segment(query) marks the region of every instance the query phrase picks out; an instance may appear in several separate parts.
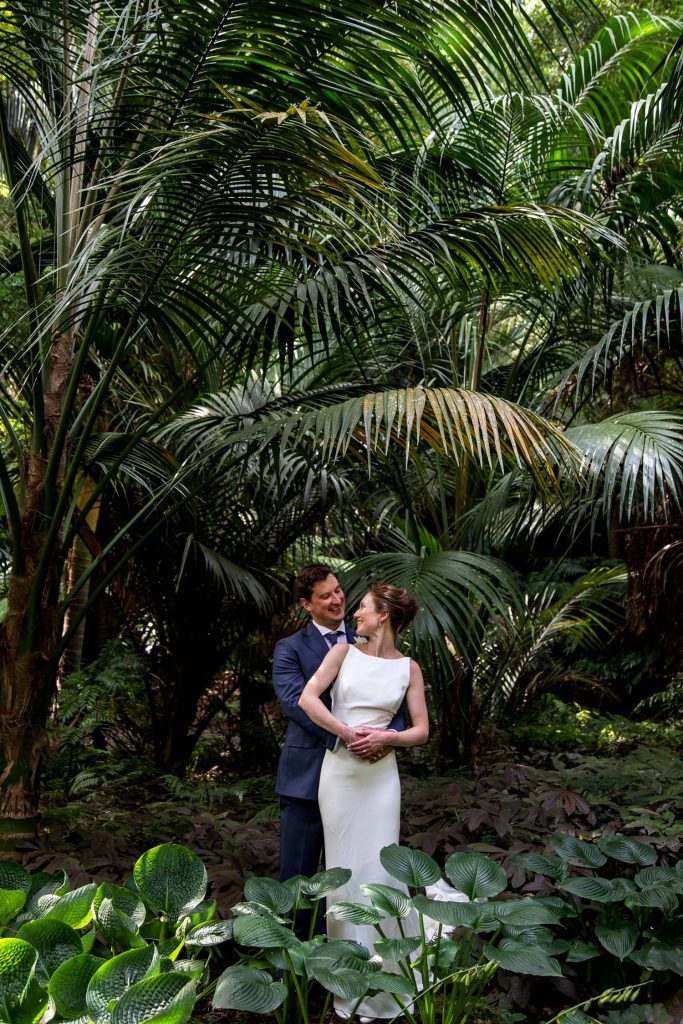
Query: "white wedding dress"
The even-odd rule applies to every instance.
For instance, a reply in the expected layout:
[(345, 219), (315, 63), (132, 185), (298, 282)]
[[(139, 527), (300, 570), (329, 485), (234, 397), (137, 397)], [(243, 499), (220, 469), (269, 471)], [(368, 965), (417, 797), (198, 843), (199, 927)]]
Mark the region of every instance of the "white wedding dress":
[[(400, 783), (394, 750), (376, 764), (359, 759), (341, 743), (335, 751), (326, 751), (320, 778), (319, 801), (323, 823), (326, 868), (345, 867), (353, 871), (348, 883), (327, 896), (328, 906), (341, 901), (369, 903), (358, 887), (362, 883), (380, 883), (408, 891), (383, 869), (379, 859), (381, 848), (399, 841), (400, 813)], [(388, 659), (371, 656), (351, 645), (332, 688), (332, 710), (336, 717), (350, 726), (367, 725), (386, 728), (400, 707), (408, 687), (411, 658)], [(380, 936), (373, 926), (358, 925), (327, 915), (327, 934), (330, 939), (353, 939), (371, 951)], [(393, 1018), (400, 1009), (389, 993), (364, 998), (357, 1011), (358, 1015), (374, 1018)], [(335, 997), (335, 1011), (347, 1017), (356, 1002)], [(381, 924), (386, 937), (398, 937), (400, 933), (395, 919), (387, 918)], [(402, 922), (406, 936), (419, 933), (416, 914), (414, 922), (409, 917)], [(386, 964), (384, 969), (396, 971), (396, 965)]]

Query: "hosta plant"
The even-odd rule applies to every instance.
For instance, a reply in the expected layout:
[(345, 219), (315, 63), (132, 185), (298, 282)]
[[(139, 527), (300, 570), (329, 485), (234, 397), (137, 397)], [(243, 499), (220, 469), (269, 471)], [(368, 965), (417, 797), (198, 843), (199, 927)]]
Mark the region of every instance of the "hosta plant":
[(126, 886), (92, 883), (70, 891), (66, 874), (29, 873), (17, 863), (0, 861), (0, 1020), (5, 1024), (34, 1024), (39, 1021), (64, 1021), (99, 1024), (136, 1024), (140, 1021), (163, 1020), (164, 1024), (185, 1024), (206, 982), (207, 960), (200, 958), (201, 950), (231, 938), (232, 923), (215, 919), (215, 902), (206, 899), (207, 877), (203, 863), (191, 850), (175, 844), (163, 844), (141, 855)]

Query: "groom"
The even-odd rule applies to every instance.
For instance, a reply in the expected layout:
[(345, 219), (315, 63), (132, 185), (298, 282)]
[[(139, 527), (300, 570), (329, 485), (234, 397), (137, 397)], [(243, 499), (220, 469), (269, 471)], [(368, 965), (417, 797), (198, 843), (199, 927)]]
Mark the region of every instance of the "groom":
[[(327, 565), (316, 563), (303, 567), (296, 580), (296, 594), (300, 604), (312, 619), (304, 628), (276, 644), (273, 663), (273, 680), (276, 696), (289, 720), (277, 773), (276, 788), (280, 803), (280, 850), (279, 879), (284, 881), (296, 875), (311, 876), (319, 870), (323, 844), (323, 830), (318, 803), (318, 786), (325, 749), (335, 749), (337, 737), (313, 723), (298, 706), (298, 700), (306, 683), (319, 667), (334, 642), (353, 642), (356, 633), (344, 625), (345, 595), (333, 571)], [(406, 714), (404, 706), (389, 727), (401, 731), (406, 728)], [(322, 698), (329, 708), (331, 699), (329, 689)]]

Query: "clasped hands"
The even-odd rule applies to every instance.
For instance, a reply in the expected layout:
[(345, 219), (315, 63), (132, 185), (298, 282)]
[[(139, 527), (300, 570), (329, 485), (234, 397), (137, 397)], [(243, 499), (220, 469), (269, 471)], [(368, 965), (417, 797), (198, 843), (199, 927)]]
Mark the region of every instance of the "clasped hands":
[(374, 763), (380, 760), (388, 754), (392, 748), (388, 740), (389, 730), (367, 726), (353, 728), (349, 727), (342, 739), (349, 751), (359, 758)]

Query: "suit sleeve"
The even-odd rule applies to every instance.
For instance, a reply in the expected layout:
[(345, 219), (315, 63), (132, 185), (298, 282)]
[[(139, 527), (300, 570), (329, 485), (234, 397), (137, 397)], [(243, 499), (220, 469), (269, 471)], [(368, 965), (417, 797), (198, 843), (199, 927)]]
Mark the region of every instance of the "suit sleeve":
[(406, 701), (404, 700), (393, 720), (392, 720), (387, 728), (400, 732), (404, 731), (407, 727), (408, 718), (407, 705)]
[(323, 746), (331, 749), (337, 744), (337, 737), (313, 722), (297, 704), (306, 682), (300, 660), (295, 650), (285, 641), (278, 641), (275, 647), (273, 662), (273, 682), (276, 696), (288, 719), (300, 726)]

